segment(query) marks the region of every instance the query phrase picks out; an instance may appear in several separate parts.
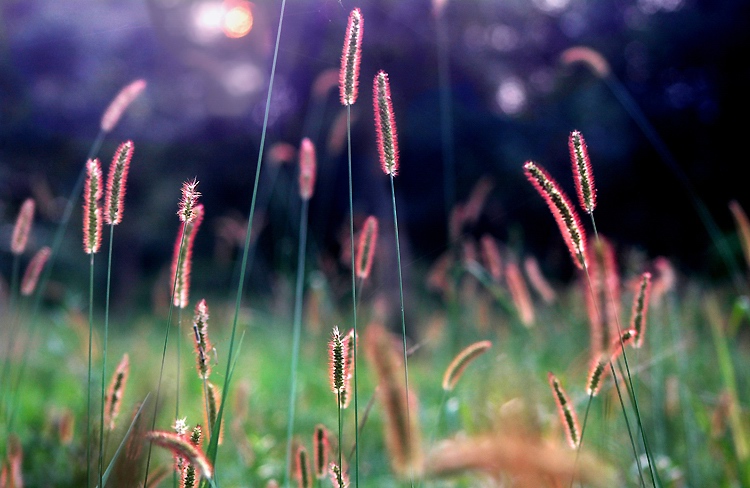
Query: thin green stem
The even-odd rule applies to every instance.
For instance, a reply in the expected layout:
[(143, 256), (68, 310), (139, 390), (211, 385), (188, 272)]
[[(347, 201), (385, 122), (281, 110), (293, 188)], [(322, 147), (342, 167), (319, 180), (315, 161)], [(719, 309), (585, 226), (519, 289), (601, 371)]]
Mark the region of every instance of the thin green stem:
[[(395, 194), (394, 177), (391, 172), (390, 177), (394, 223), (397, 260), (400, 298), (403, 349), (404, 371), (407, 419), (407, 431), (409, 436), (411, 436), (411, 418), (409, 394), (408, 367), (405, 320), (403, 284), (400, 247)], [(414, 486), (413, 471), (410, 469), (410, 478), (411, 486)]]
[[(181, 269), (183, 253), (183, 249), (186, 239), (185, 230), (186, 226), (183, 225), (180, 240), (177, 263), (175, 269), (176, 271), (173, 280), (172, 290), (170, 296), (170, 303), (169, 307), (162, 354), (159, 377), (154, 405), (154, 414), (152, 418), (151, 430), (155, 430), (156, 419), (158, 411), (159, 401), (162, 382), (167, 349), (170, 329), (174, 306), (175, 297), (177, 286), (177, 272)], [(149, 440), (149, 444), (143, 486), (148, 486), (148, 480), (153, 443)]]
[(100, 420), (98, 474), (99, 472), (99, 486), (103, 486), (104, 439), (104, 420), (106, 381), (106, 368), (108, 341), (108, 330), (110, 305), (111, 277), (113, 247), (114, 225), (110, 225), (110, 234), (108, 256), (107, 277), (105, 307), (105, 312), (104, 329), (102, 351), (102, 367), (101, 390)]
[(298, 263), (296, 280), (295, 301), (293, 328), (292, 354), (290, 395), (288, 409), (286, 461), (284, 475), (284, 487), (289, 485), (288, 475), (291, 467), (292, 445), (292, 437), (294, 429), (296, 398), (297, 375), (299, 355), (301, 330), (301, 324), (304, 282), (305, 257), (309, 203), (308, 199), (303, 199), (300, 223), (298, 250)]
[[(626, 371), (625, 380), (626, 387), (630, 395), (638, 426), (644, 445), (649, 465), (649, 470), (651, 474), (655, 487), (659, 476), (655, 473), (654, 460), (650, 450), (645, 431), (643, 427), (635, 390), (629, 366), (624, 343), (622, 337), (622, 329), (620, 325), (619, 317), (615, 313), (615, 321), (618, 331), (618, 338)], [(597, 243), (601, 248), (601, 241), (597, 230), (593, 212), (590, 215)], [(614, 297), (610, 288), (605, 285), (610, 302), (615, 305)], [(624, 412), (624, 403), (620, 402), (623, 406), (623, 414)]]
[(626, 424), (630, 442), (632, 447), (639, 473), (641, 485), (645, 487), (645, 482), (643, 476), (643, 471), (639, 456), (631, 430), (630, 423), (626, 411), (625, 405), (623, 400), (616, 373), (612, 361), (609, 361), (610, 367), (616, 389), (623, 413)]
[[(257, 197), (260, 174), (267, 131), (270, 108), (278, 56), (279, 47), (286, 3), (286, 0), (282, 0), (273, 57), (261, 137), (250, 209), (243, 251), (241, 269), (237, 289), (234, 314), (227, 358), (227, 372), (231, 369), (236, 333), (245, 278), (254, 213)], [(223, 413), (223, 407), (226, 403), (229, 386), (230, 375), (227, 374), (223, 385), (221, 406), (217, 418), (216, 425), (221, 425)], [(218, 448), (218, 431), (214, 431), (211, 437), (208, 449), (209, 458), (214, 464)]]
[(583, 443), (583, 438), (586, 428), (591, 405), (594, 395), (590, 393), (588, 399), (581, 430), (580, 440), (577, 448), (576, 453), (573, 470), (573, 475), (571, 479), (570, 488), (572, 488), (574, 483), (578, 462)]
[(183, 307), (179, 306), (177, 312), (178, 317), (177, 322), (177, 340), (176, 338), (177, 346), (176, 369), (176, 396), (175, 419), (178, 419), (180, 415), (180, 387), (181, 365), (181, 351), (182, 347), (181, 324)]
[(358, 487), (359, 479), (359, 438), (358, 393), (358, 378), (357, 355), (358, 334), (357, 327), (357, 309), (356, 276), (354, 242), (353, 205), (352, 160), (351, 127), (351, 106), (347, 104), (347, 131), (348, 153), (349, 198), (350, 216), (350, 240), (352, 287), (353, 321), (353, 341), (354, 345), (353, 352), (354, 382), (354, 407), (355, 429), (355, 487)]
[(342, 419), (341, 396), (341, 392), (337, 390), (337, 399), (338, 421), (338, 463), (339, 469), (343, 470), (342, 462), (343, 456), (342, 457), (343, 448), (343, 444), (342, 440), (343, 438)]
[(88, 353), (87, 384), (87, 403), (86, 426), (86, 446), (87, 488), (91, 486), (91, 407), (92, 379), (92, 354), (93, 332), (93, 306), (94, 284), (94, 253), (90, 253), (90, 259), (89, 294), (89, 330)]

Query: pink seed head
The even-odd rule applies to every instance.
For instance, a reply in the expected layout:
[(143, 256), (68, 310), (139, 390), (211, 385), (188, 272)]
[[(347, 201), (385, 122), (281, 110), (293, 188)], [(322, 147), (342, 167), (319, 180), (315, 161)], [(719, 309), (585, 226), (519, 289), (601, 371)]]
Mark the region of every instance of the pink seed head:
[(177, 236), (173, 255), (172, 268), (172, 276), (173, 280), (171, 284), (174, 288), (174, 296), (172, 297), (174, 305), (179, 308), (186, 308), (189, 303), (190, 278), (192, 261), (192, 254), (195, 237), (202, 221), (204, 212), (202, 204), (198, 204), (194, 209), (195, 216), (191, 222), (183, 222), (180, 227), (180, 231)]
[(308, 200), (313, 196), (316, 177), (316, 155), (315, 146), (309, 138), (304, 138), (301, 143), (299, 163), (300, 167), (299, 179), (300, 195), (303, 200)]
[(631, 323), (631, 327), (635, 332), (636, 336), (635, 338), (634, 347), (639, 348), (643, 345), (644, 336), (646, 327), (646, 320), (649, 302), (651, 286), (651, 273), (645, 271), (642, 275), (640, 285), (633, 304)]
[(577, 449), (580, 442), (580, 429), (577, 416), (573, 406), (569, 400), (567, 395), (559, 381), (552, 372), (548, 372), (548, 380), (552, 390), (555, 401), (557, 405), (559, 414), (565, 428), (566, 435), (569, 444), (572, 449)]
[(340, 96), (341, 103), (346, 106), (353, 105), (357, 99), (358, 91), (359, 75), (361, 55), (361, 48), (363, 29), (363, 19), (360, 9), (356, 8), (350, 12), (347, 26), (341, 61), (341, 65), (339, 78)]
[(87, 160), (86, 166), (87, 176), (84, 189), (83, 222), (83, 244), (85, 253), (92, 254), (99, 252), (101, 242), (102, 220), (102, 213), (99, 204), (102, 193), (102, 176), (101, 167), (98, 159)]
[(134, 148), (132, 141), (126, 141), (120, 145), (116, 151), (109, 169), (107, 188), (104, 207), (105, 211), (104, 215), (106, 223), (110, 225), (116, 225), (120, 223), (122, 219), (127, 178), (130, 164)]
[(121, 90), (112, 101), (104, 113), (101, 120), (100, 127), (103, 132), (108, 133), (116, 126), (124, 112), (129, 106), (143, 91), (146, 87), (146, 80), (139, 79), (132, 82)]
[(567, 196), (551, 176), (540, 166), (531, 161), (527, 161), (524, 165), (524, 170), (527, 178), (546, 202), (555, 219), (572, 256), (575, 265), (581, 270), (587, 267), (587, 256), (586, 237), (579, 218)]
[(11, 239), (11, 253), (17, 256), (20, 255), (25, 251), (33, 221), (35, 210), (35, 201), (31, 198), (27, 198), (22, 205), (16, 220)]
[(396, 176), (398, 171), (399, 157), (396, 124), (392, 104), (388, 74), (382, 70), (377, 73), (374, 79), (373, 88), (373, 98), (377, 144), (381, 166), (385, 173), (392, 176)]
[(370, 274), (377, 243), (378, 229), (378, 222), (377, 218), (373, 216), (369, 216), (366, 220), (360, 235), (356, 257), (356, 276), (363, 280), (368, 278)]
[(579, 202), (584, 211), (589, 214), (593, 213), (596, 205), (596, 192), (594, 178), (586, 144), (582, 134), (578, 131), (574, 131), (570, 134), (568, 143), (570, 156)]
[(178, 206), (178, 212), (177, 214), (182, 222), (192, 222), (196, 217), (196, 211), (195, 211), (198, 199), (202, 194), (196, 190), (198, 182), (195, 178), (193, 180), (184, 182), (181, 190), (182, 196)]
[(40, 275), (47, 261), (51, 254), (51, 249), (45, 246), (39, 250), (28, 264), (21, 283), (20, 291), (23, 296), (29, 296), (34, 292)]
[(346, 366), (347, 350), (347, 346), (346, 341), (342, 339), (339, 329), (336, 325), (333, 330), (331, 339), (329, 343), (329, 367), (332, 391), (335, 393), (343, 393), (346, 380), (348, 374)]
[(313, 436), (314, 463), (316, 479), (324, 479), (328, 473), (328, 462), (330, 447), (328, 436), (328, 432), (325, 426), (321, 424), (316, 426)]

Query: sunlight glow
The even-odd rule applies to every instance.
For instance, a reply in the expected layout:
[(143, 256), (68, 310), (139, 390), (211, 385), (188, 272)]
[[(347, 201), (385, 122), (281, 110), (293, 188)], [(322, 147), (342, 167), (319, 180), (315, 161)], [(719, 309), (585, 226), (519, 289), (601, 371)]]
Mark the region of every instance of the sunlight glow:
[(234, 3), (226, 12), (223, 23), (223, 30), (226, 36), (232, 38), (241, 38), (248, 34), (252, 29), (254, 21), (250, 2), (244, 1)]

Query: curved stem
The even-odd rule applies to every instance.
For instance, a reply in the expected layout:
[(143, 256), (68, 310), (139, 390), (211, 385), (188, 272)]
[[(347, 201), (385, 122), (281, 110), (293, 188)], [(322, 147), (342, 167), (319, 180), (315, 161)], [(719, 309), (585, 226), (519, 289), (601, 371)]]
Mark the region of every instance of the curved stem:
[(104, 437), (104, 424), (105, 402), (106, 380), (106, 370), (107, 352), (108, 330), (110, 303), (111, 277), (114, 229), (114, 225), (110, 225), (110, 233), (108, 257), (107, 277), (105, 307), (104, 333), (103, 337), (102, 356), (101, 400), (100, 411), (99, 453), (99, 486), (103, 486)]

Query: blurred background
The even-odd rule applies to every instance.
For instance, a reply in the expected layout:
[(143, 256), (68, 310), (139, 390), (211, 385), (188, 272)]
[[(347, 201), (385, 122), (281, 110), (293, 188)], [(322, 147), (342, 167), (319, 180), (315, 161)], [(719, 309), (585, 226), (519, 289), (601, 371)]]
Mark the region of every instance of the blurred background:
[[(388, 245), (392, 218), (389, 181), (378, 165), (372, 116), (372, 78), (379, 69), (389, 72), (401, 152), (401, 168), (395, 183), (407, 267), (427, 269), (449, 246), (449, 210), (467, 199), (480, 180), (488, 195), (477, 221), (465, 231), (477, 237), (487, 232), (511, 247), (538, 256), (546, 272), (563, 281), (573, 273), (570, 258), (547, 207), (523, 176), (522, 165), (529, 158), (546, 167), (574, 198), (567, 144), (569, 131), (579, 129), (587, 140), (599, 193), (597, 228), (618, 245), (650, 257), (668, 255), (678, 267), (721, 280), (728, 275), (694, 206), (695, 197), (703, 201), (736, 258), (741, 257), (728, 204), (733, 200), (750, 209), (744, 166), (745, 119), (750, 108), (750, 3), (740, 0), (360, 0), (288, 0), (283, 25), (260, 183), (252, 290), (273, 292), (272, 274), (295, 270), (299, 209), (296, 150), (302, 137), (310, 137), (318, 148), (319, 177), (310, 209), (310, 254), (316, 269), (346, 267), (340, 255), (348, 246), (348, 196), (345, 113), (338, 100), (338, 67), (349, 10), (360, 7), (364, 20), (360, 97), (351, 110), (356, 219), (373, 214), (381, 219), (381, 245)], [(1, 0), (0, 5), (0, 208), (3, 275), (7, 277), (11, 259), (6, 247), (22, 200), (33, 195), (39, 207), (31, 246), (49, 245), (60, 213), (98, 133), (101, 114), (121, 87), (141, 77), (149, 84), (105, 141), (98, 155), (106, 169), (118, 144), (130, 138), (135, 144), (122, 225), (117, 228), (115, 301), (122, 309), (150, 296), (150, 286), (165, 277), (178, 227), (176, 212), (182, 182), (197, 177), (207, 215), (196, 242), (196, 278), (206, 290), (230, 290), (250, 205), (280, 6), (277, 0)], [(80, 218), (77, 212), (68, 231), (55, 276), (78, 280), (83, 291), (89, 271), (80, 244)]]

